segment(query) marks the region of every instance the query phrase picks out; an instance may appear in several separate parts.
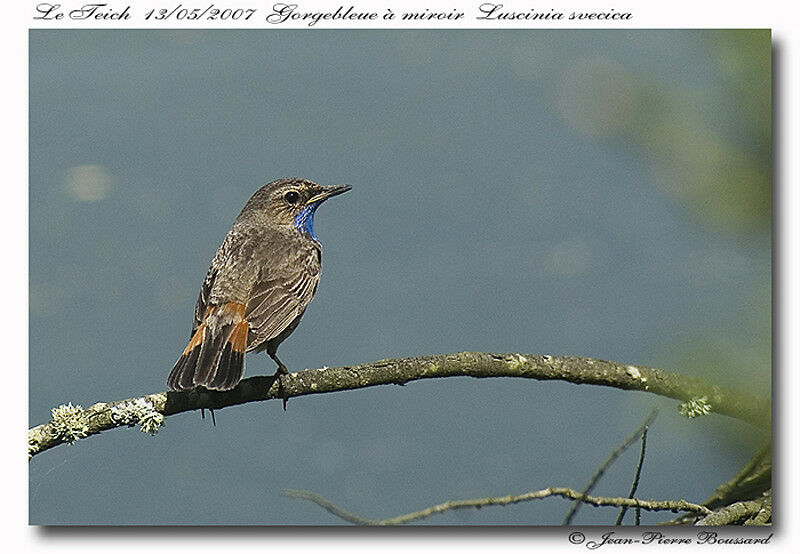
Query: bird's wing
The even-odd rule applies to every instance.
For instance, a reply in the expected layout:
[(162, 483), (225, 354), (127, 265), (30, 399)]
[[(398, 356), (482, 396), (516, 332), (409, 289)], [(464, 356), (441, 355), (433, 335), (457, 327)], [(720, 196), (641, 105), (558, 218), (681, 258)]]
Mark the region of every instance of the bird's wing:
[(215, 281), (218, 269), (212, 264), (210, 267), (203, 283), (196, 303), (194, 315), (194, 320), (192, 332), (192, 337), (200, 325), (206, 310), (211, 290)]
[(245, 316), (250, 326), (251, 335), (247, 350), (252, 350), (267, 341), (276, 337), (303, 313), (316, 292), (320, 275), (320, 264), (318, 254), (309, 252), (292, 258), (291, 262), (279, 268), (272, 265), (264, 266), (252, 290), (247, 304)]
[(208, 308), (212, 305), (221, 305), (231, 302), (245, 304), (250, 289), (258, 273), (257, 262), (254, 258), (254, 254), (257, 249), (263, 233), (244, 230), (234, 226), (229, 232), (215, 254), (200, 290), (194, 312), (193, 334), (203, 322)]

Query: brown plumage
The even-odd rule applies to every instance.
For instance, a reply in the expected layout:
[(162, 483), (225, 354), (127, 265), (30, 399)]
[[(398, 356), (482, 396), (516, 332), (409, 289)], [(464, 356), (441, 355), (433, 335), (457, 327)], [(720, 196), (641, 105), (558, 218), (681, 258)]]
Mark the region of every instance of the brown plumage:
[(316, 208), (329, 197), (345, 192), (351, 188), (347, 185), (323, 186), (304, 179), (291, 178), (276, 180), (259, 189), (245, 205), (213, 259), (197, 300), (190, 341), (170, 373), (167, 381), (168, 389), (176, 391), (189, 390), (197, 386), (215, 390), (228, 390), (236, 386), (244, 374), (244, 352), (265, 350), (278, 365), (278, 374), (288, 373), (287, 367), (277, 358), (277, 347), (296, 327), (316, 291), (321, 271), (321, 246), (313, 232), (313, 218)]

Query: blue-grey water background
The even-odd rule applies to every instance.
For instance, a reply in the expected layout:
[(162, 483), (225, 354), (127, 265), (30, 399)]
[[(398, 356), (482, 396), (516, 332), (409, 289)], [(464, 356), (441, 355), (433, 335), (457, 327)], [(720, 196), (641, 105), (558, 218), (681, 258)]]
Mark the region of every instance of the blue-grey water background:
[[(42, 423), (59, 403), (88, 404), (162, 391), (167, 373), (188, 340), (194, 303), (210, 259), (245, 201), (260, 185), (281, 176), (301, 176), (323, 183), (350, 183), (354, 189), (320, 208), (314, 228), (324, 245), (324, 270), (318, 293), (297, 330), (280, 348), (281, 359), (293, 370), (463, 350), (590, 356), (698, 375), (761, 394), (770, 395), (770, 40), (769, 31), (273, 31), (36, 30), (30, 33), (30, 424)], [(716, 414), (691, 420), (677, 415), (678, 403), (641, 393), (529, 380), (452, 378), (292, 399), (285, 413), (277, 401), (218, 410), (215, 427), (196, 412), (170, 416), (155, 437), (127, 427), (41, 453), (30, 464), (30, 522), (36, 524), (342, 524), (314, 504), (279, 496), (282, 488), (309, 489), (366, 518), (390, 517), (451, 499), (503, 495), (554, 486), (581, 488), (605, 457), (658, 405), (662, 412), (651, 429), (638, 497), (701, 501), (739, 469), (764, 438), (747, 425)], [(427, 524), (558, 524), (569, 505), (560, 498), (435, 516)], [(639, 452), (635, 446), (602, 478), (596, 494), (627, 496)], [(575, 523), (613, 524), (617, 510), (582, 507)], [(247, 358), (247, 375), (273, 373), (274, 365), (265, 354)], [(670, 515), (643, 513), (642, 523), (662, 522)]]

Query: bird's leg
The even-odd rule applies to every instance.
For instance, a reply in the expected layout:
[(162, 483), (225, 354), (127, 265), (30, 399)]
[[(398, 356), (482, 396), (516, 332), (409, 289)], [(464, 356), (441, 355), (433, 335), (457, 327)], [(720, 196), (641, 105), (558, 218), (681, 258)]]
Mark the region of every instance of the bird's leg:
[(290, 373), (288, 369), (277, 356), (276, 351), (269, 354), (272, 359), (277, 363), (278, 367), (275, 375), (287, 375)]
[[(216, 426), (215, 415), (214, 410), (210, 408), (209, 407), (209, 411), (212, 419), (212, 423), (214, 427)], [(205, 417), (205, 408), (201, 408), (201, 417), (204, 421)]]
[(286, 406), (288, 402), (288, 396), (285, 390), (283, 380), (284, 376), (290, 373), (288, 369), (281, 361), (277, 356), (277, 352), (268, 352), (270, 356), (278, 365), (275, 375), (278, 380), (279, 384), (279, 390), (282, 396), (283, 402), (283, 408), (286, 412)]

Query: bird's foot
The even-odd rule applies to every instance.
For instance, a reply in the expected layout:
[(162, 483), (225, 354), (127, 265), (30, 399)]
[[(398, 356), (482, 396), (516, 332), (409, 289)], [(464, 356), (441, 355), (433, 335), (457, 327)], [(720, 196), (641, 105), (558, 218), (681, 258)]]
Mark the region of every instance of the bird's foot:
[(279, 386), (279, 392), (282, 398), (283, 404), (283, 410), (286, 411), (286, 407), (288, 402), (288, 395), (286, 389), (284, 385), (284, 380), (285, 376), (289, 375), (290, 373), (286, 366), (278, 360), (276, 360), (278, 363), (278, 368), (275, 375), (278, 380)]
[[(211, 416), (213, 426), (215, 427), (216, 425), (214, 409), (208, 408), (209, 411)], [(205, 417), (205, 408), (201, 408), (201, 417), (204, 421)]]

